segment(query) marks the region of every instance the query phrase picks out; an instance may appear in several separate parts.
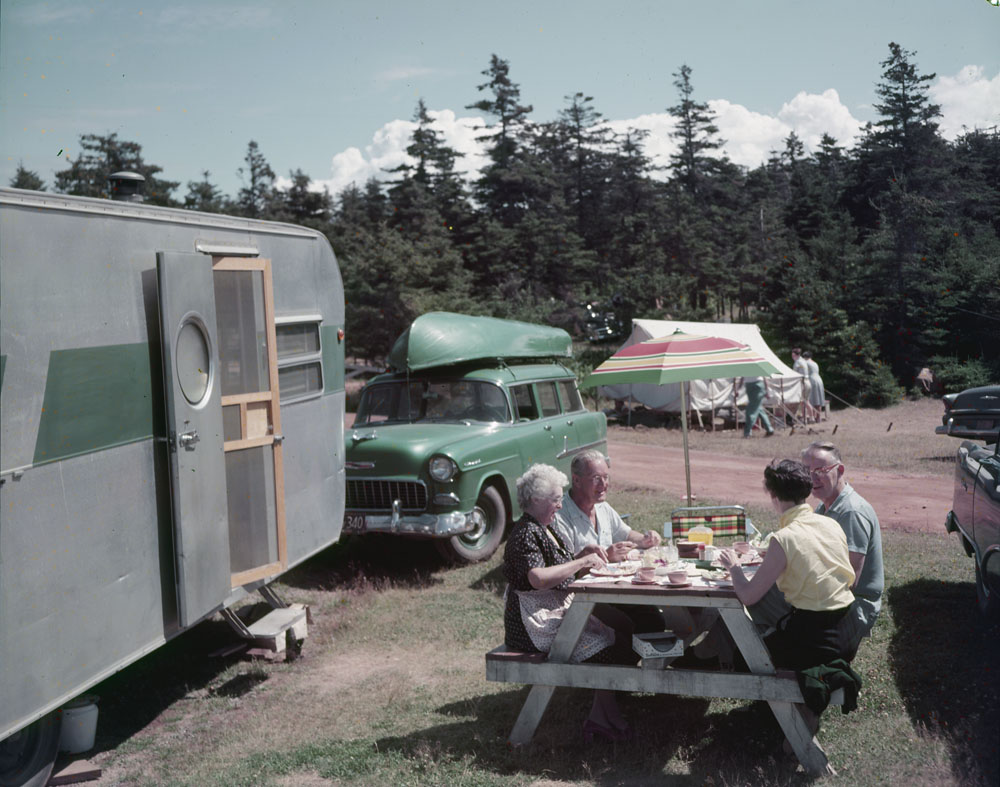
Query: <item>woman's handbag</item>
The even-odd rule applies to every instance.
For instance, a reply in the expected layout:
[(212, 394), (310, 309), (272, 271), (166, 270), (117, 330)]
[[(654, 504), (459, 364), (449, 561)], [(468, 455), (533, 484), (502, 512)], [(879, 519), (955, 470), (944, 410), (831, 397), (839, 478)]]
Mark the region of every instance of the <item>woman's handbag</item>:
[[(517, 591), (522, 619), (526, 630), (534, 646), (540, 651), (548, 653), (565, 614), (573, 600), (573, 593), (565, 590), (550, 589), (548, 590)], [(591, 614), (569, 660), (574, 663), (584, 661), (615, 643), (615, 631)]]

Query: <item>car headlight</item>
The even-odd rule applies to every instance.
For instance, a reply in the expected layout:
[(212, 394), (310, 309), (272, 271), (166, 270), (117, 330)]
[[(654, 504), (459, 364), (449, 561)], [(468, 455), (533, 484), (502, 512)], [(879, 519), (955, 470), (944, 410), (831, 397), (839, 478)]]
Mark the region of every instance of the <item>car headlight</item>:
[(440, 482), (449, 481), (454, 477), (458, 470), (456, 463), (450, 458), (443, 456), (432, 457), (429, 463), (429, 474), (435, 480)]

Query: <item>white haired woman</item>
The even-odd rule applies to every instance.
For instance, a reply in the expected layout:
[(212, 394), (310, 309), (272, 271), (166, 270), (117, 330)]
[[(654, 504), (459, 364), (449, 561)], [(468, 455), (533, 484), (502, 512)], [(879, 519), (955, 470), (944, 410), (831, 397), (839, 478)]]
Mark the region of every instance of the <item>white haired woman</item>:
[[(505, 549), (503, 570), (508, 582), (504, 620), (506, 646), (517, 650), (548, 652), (564, 613), (573, 598), (566, 588), (580, 572), (604, 566), (605, 560), (590, 546), (574, 556), (556, 530), (551, 527), (555, 514), (560, 508), (567, 477), (556, 468), (546, 465), (532, 465), (516, 482), (518, 502), (524, 513), (510, 532)], [(606, 609), (596, 613), (612, 624), (605, 623), (592, 616), (571, 657), (571, 661), (610, 663), (636, 663), (636, 657), (631, 648), (631, 630), (627, 618), (616, 611)], [(631, 730), (619, 711), (613, 691), (598, 690), (595, 694), (590, 713), (583, 726), (584, 740), (590, 742), (597, 736), (610, 740), (622, 740), (630, 736)]]

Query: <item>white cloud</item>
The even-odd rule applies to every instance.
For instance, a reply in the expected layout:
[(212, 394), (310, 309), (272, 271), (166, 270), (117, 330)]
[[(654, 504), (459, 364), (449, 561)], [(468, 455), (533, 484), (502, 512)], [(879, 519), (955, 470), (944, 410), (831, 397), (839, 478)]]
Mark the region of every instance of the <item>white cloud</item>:
[(802, 140), (808, 150), (818, 149), (822, 136), (828, 134), (844, 147), (852, 147), (860, 133), (863, 124), (851, 114), (850, 110), (841, 102), (838, 92), (831, 87), (819, 95), (800, 92), (789, 102), (784, 104), (778, 114), (778, 119), (793, 129)]
[(168, 30), (172, 33), (195, 31), (222, 31), (236, 29), (261, 29), (274, 25), (274, 16), (270, 7), (243, 4), (235, 7), (225, 6), (214, 6), (208, 2), (195, 5), (171, 5), (161, 10), (157, 22), (158, 29), (162, 31)]
[(983, 66), (967, 65), (954, 76), (941, 76), (929, 89), (932, 100), (940, 105), (943, 115), (939, 122), (942, 135), (949, 139), (954, 139), (966, 130), (989, 128), (1000, 125), (1000, 71), (991, 79), (985, 76)]
[[(801, 92), (783, 106), (776, 116), (759, 113), (724, 99), (715, 99), (707, 102), (715, 117), (720, 136), (725, 142), (721, 150), (736, 164), (752, 168), (767, 160), (771, 152), (783, 150), (786, 137), (793, 131), (799, 136), (808, 152), (816, 151), (823, 133), (830, 133), (842, 146), (851, 147), (862, 125), (841, 102), (837, 90), (829, 89), (820, 95)], [(671, 135), (675, 127), (675, 120), (667, 113), (643, 115), (633, 119), (609, 121), (608, 125), (620, 134), (631, 128), (649, 130), (645, 143), (646, 153), (655, 165), (666, 166), (678, 145)]]
[(18, 21), (28, 25), (39, 25), (60, 24), (81, 21), (89, 17), (94, 13), (94, 9), (77, 3), (69, 4), (48, 3), (42, 4), (35, 3), (15, 10), (14, 14)]
[[(844, 148), (850, 148), (858, 141), (863, 125), (842, 102), (837, 90), (830, 88), (819, 94), (800, 92), (784, 104), (776, 115), (763, 114), (724, 99), (715, 99), (707, 102), (716, 116), (715, 121), (725, 142), (722, 151), (737, 165), (753, 168), (766, 161), (773, 152), (783, 150), (785, 140), (793, 130), (802, 141), (807, 153), (815, 153), (823, 134), (829, 134)], [(946, 137), (955, 138), (966, 128), (1000, 126), (1000, 72), (993, 79), (986, 79), (981, 66), (966, 66), (954, 77), (940, 77), (930, 88), (931, 99), (942, 106), (941, 130)], [(317, 181), (317, 187), (327, 186), (334, 195), (351, 183), (361, 185), (372, 176), (384, 181), (395, 178), (385, 171), (410, 160), (405, 151), (416, 124), (410, 120), (393, 120), (376, 131), (370, 144), (361, 149), (353, 147), (333, 156), (331, 163), (331, 178)], [(465, 154), (456, 164), (471, 182), (488, 160), (481, 139), (486, 124), (482, 117), (460, 117), (448, 109), (428, 112), (434, 120), (434, 128), (442, 132), (444, 143)], [(651, 113), (628, 119), (610, 120), (606, 124), (619, 135), (631, 128), (646, 130), (645, 152), (655, 166), (666, 166), (677, 145), (671, 134), (675, 127), (675, 119), (666, 113)], [(394, 69), (384, 73), (404, 78), (402, 69)], [(667, 177), (661, 170), (655, 177)]]
[[(352, 147), (331, 157), (331, 178), (316, 180), (317, 188), (327, 187), (332, 194), (337, 194), (352, 183), (361, 186), (372, 177), (383, 181), (393, 180), (398, 176), (386, 171), (405, 163), (415, 163), (405, 152), (417, 123), (406, 120), (392, 120), (376, 131), (370, 144), (361, 149)], [(444, 144), (465, 155), (456, 161), (456, 169), (464, 173), (467, 179), (474, 179), (487, 160), (481, 143), (476, 138), (485, 129), (485, 121), (479, 117), (457, 117), (452, 110), (428, 110), (428, 114), (433, 120), (432, 127), (441, 132)]]
[(435, 69), (427, 67), (417, 66), (400, 66), (382, 70), (376, 77), (376, 81), (385, 82), (404, 81), (408, 81), (416, 78), (429, 76), (437, 73)]

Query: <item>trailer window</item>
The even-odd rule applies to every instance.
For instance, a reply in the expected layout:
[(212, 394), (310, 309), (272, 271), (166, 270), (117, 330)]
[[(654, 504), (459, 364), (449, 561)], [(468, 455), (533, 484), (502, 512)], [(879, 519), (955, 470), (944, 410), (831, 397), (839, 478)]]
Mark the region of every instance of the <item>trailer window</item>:
[(276, 323), (276, 344), (279, 372), (279, 387), (281, 404), (319, 397), (323, 391), (322, 351), (320, 333), (320, 318), (316, 316), (307, 318), (280, 318)]
[(314, 355), (320, 352), (320, 334), (318, 321), (309, 323), (276, 324), (276, 335), (277, 353), (279, 360), (286, 359), (302, 355)]
[(282, 402), (294, 400), (313, 394), (318, 394), (323, 390), (321, 365), (319, 361), (285, 367), (279, 367), (279, 382), (280, 398)]

